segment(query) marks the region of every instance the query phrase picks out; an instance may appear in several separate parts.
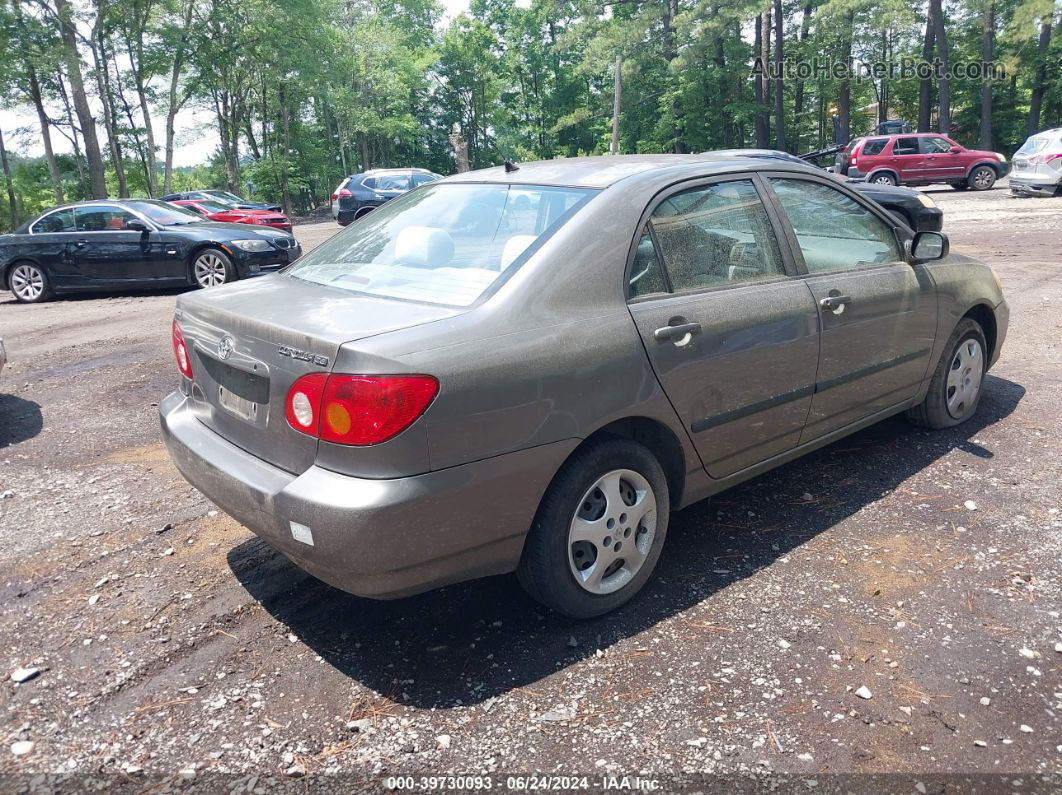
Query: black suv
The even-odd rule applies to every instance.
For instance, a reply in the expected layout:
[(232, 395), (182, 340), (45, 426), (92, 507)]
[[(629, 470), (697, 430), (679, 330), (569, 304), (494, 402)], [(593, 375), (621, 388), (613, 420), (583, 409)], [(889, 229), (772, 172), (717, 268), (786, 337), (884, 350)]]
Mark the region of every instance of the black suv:
[(424, 169), (414, 168), (402, 169), (374, 169), (347, 177), (331, 196), (331, 207), (333, 218), (341, 225), (346, 225), (389, 200), (423, 184), (441, 179), (440, 175)]

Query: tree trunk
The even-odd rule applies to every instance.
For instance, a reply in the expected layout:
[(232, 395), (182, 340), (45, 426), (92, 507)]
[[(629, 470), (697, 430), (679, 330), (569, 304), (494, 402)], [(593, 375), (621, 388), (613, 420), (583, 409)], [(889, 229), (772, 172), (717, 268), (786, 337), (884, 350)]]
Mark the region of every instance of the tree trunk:
[[(187, 99), (187, 93), (182, 97), (178, 96), (179, 81), (183, 66), (185, 56), (186, 36), (182, 36), (173, 57), (174, 59), (171, 67), (165, 132), (166, 136), (163, 190), (164, 195), (172, 192), (172, 185), (175, 130), (175, 117)], [(189, 0), (185, 8), (183, 19), (184, 25), (183, 30), (187, 32), (191, 24), (194, 7), (194, 0)]]
[(109, 69), (107, 65), (107, 56), (102, 29), (103, 19), (105, 12), (104, 4), (99, 2), (97, 8), (97, 28), (94, 32), (90, 46), (94, 61), (99, 94), (104, 114), (104, 124), (107, 134), (112, 163), (118, 182), (118, 194), (120, 198), (128, 197), (128, 188), (125, 176), (120, 145), (117, 134), (116, 116), (111, 89)]
[(64, 84), (62, 73), (55, 83), (63, 103), (66, 120), (71, 132), (69, 137), (74, 151), (75, 163), (79, 182), (85, 182), (85, 159), (82, 154), (77, 126), (74, 121), (74, 113)]
[[(983, 75), (980, 90), (980, 131), (978, 147), (983, 150), (991, 150), (993, 146), (992, 121), (993, 95), (993, 86), (990, 77)], [(982, 24), (981, 59), (983, 65), (987, 64), (992, 61), (994, 50), (994, 31), (995, 27), (994, 8), (994, 0), (984, 0)]]
[[(879, 86), (877, 90), (878, 94), (878, 120), (879, 124), (888, 120), (889, 100), (889, 91), (888, 76), (882, 75)], [(889, 43), (888, 28), (883, 28), (881, 36), (881, 63), (890, 63), (889, 54)]]
[(59, 19), (60, 32), (74, 106), (80, 125), (88, 167), (93, 198), (102, 199), (107, 198), (107, 191), (104, 167), (95, 127), (95, 121), (87, 97), (80, 65), (76, 31), (73, 21), (72, 9), (68, 0), (55, 0), (56, 11)]
[(1052, 28), (1052, 20), (1050, 16), (1041, 20), (1041, 28), (1038, 41), (1036, 72), (1030, 102), (1030, 108), (1028, 120), (1028, 134), (1032, 135), (1039, 131), (1041, 124), (1040, 120), (1043, 101), (1046, 87), (1047, 55), (1050, 43)]
[(11, 229), (14, 230), (18, 224), (18, 211), (13, 179), (3, 138), (2, 130), (0, 130), (0, 160), (5, 179), (8, 196), (10, 213)]
[(784, 59), (784, 44), (782, 6), (782, 0), (774, 0), (775, 41), (774, 56), (774, 62), (776, 67), (774, 104), (775, 108), (775, 124), (776, 148), (784, 152), (787, 148), (785, 126), (784, 89), (783, 63)]
[[(144, 148), (145, 162), (145, 169), (147, 173), (149, 196), (154, 197), (158, 192), (157, 177), (156, 148), (149, 103), (147, 97), (143, 69), (143, 37), (139, 36), (135, 43), (129, 42), (130, 49), (129, 58), (134, 77), (134, 81), (145, 131), (146, 143)], [(138, 54), (135, 63), (131, 52), (134, 47)]]
[[(799, 132), (801, 128), (801, 116), (804, 110), (804, 81), (797, 78), (794, 89), (794, 114), (797, 133), (797, 138), (795, 150), (799, 152)], [(810, 25), (813, 12), (813, 4), (809, 2), (804, 6), (799, 37), (802, 46), (807, 41), (810, 31)], [(803, 47), (800, 52), (803, 56)]]
[(610, 149), (610, 153), (614, 155), (619, 154), (620, 130), (619, 126), (621, 107), (621, 74), (622, 60), (618, 56), (615, 61), (614, 70), (614, 94), (612, 128), (612, 135)]
[[(732, 113), (726, 106), (731, 93), (731, 79), (727, 70), (723, 32), (721, 26), (713, 36), (714, 55), (713, 60), (716, 75), (715, 86), (721, 99), (720, 106), (720, 112), (722, 132), (722, 145), (726, 147), (733, 146), (737, 137), (734, 130), (734, 122)], [(712, 18), (718, 21), (719, 13), (719, 5), (715, 4), (712, 9)]]
[(51, 137), (51, 122), (45, 109), (38, 79), (32, 64), (27, 63), (27, 76), (31, 98), (36, 109), (40, 125), (45, 156), (54, 195), (57, 203), (61, 205), (64, 201), (64, 195), (61, 176), (53, 149)]
[(281, 114), (283, 149), (283, 157), (281, 161), (282, 170), (280, 176), (280, 183), (284, 213), (290, 217), (292, 213), (292, 206), (288, 180), (288, 165), (291, 149), (290, 126), (290, 116), (283, 81), (278, 86), (278, 102)]
[(849, 11), (845, 16), (845, 29), (843, 33), (842, 48), (842, 59), (846, 67), (845, 78), (841, 81), (838, 102), (838, 113), (840, 144), (847, 144), (851, 138), (851, 96), (849, 76), (852, 62), (852, 34), (854, 23), (854, 11)]
[[(931, 132), (933, 77), (928, 73), (919, 79), (919, 104), (917, 128), (919, 132)], [(922, 51), (922, 63), (928, 67), (932, 60), (935, 43), (935, 30), (932, 0), (929, 1), (927, 11), (927, 18)]]
[(941, 0), (931, 0), (937, 54), (942, 66), (942, 74), (938, 82), (938, 131), (945, 135), (950, 134), (951, 116), (950, 79), (947, 74), (949, 67), (949, 48), (946, 29)]
[(764, 99), (764, 72), (767, 67), (767, 62), (763, 58), (763, 14), (756, 16), (754, 48), (758, 61), (754, 76), (754, 94), (755, 112), (754, 119), (755, 129), (756, 147), (764, 149), (769, 147), (769, 132)]

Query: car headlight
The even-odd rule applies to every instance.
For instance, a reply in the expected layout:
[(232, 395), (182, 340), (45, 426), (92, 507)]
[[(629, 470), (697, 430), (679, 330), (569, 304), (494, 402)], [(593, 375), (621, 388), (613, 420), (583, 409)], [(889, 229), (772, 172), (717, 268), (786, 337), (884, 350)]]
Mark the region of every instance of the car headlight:
[(931, 197), (923, 193), (918, 192), (917, 199), (924, 207), (929, 208), (936, 208), (937, 206)]
[(995, 157), (1001, 162), (1006, 162), (1007, 159), (1003, 154), (999, 153), (994, 153)]
[(244, 251), (251, 252), (259, 252), (271, 250), (272, 246), (267, 240), (261, 239), (243, 239), (230, 241), (232, 245)]

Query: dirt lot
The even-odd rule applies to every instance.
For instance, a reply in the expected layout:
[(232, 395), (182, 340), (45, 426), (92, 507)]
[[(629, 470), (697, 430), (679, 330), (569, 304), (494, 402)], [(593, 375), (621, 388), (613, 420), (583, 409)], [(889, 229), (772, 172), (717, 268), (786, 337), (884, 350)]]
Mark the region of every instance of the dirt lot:
[[(1029, 200), (940, 189), (929, 191), (941, 204), (954, 249), (983, 258), (998, 270), (1012, 310), (1011, 332), (975, 420), (950, 432), (924, 432), (895, 418), (675, 516), (655, 581), (620, 614), (581, 624), (560, 619), (531, 603), (509, 576), (476, 582), (402, 601), (381, 603), (354, 598), (307, 577), (206, 501), (177, 475), (160, 441), (155, 405), (177, 382), (168, 339), (175, 294), (91, 297), (26, 307), (0, 292), (0, 330), (12, 359), (0, 378), (0, 729), (0, 773), (102, 774), (135, 787), (192, 780), (230, 789), (236, 775), (249, 790), (303, 775), (319, 782), (335, 770), (371, 778), (451, 772), (626, 774), (789, 772), (805, 775), (858, 772), (1023, 774), (1033, 783), (1062, 773), (1062, 445), (1062, 275), (1062, 200)], [(337, 231), (325, 222), (295, 229), (307, 249)], [(7, 678), (20, 667), (40, 670), (23, 684)]]

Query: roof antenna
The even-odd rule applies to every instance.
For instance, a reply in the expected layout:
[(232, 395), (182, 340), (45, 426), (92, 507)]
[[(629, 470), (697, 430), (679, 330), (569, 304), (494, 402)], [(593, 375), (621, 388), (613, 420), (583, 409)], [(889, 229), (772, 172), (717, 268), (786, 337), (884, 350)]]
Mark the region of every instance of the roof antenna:
[(518, 171), (519, 167), (510, 160), (506, 159), (504, 162), (505, 173), (512, 173)]

